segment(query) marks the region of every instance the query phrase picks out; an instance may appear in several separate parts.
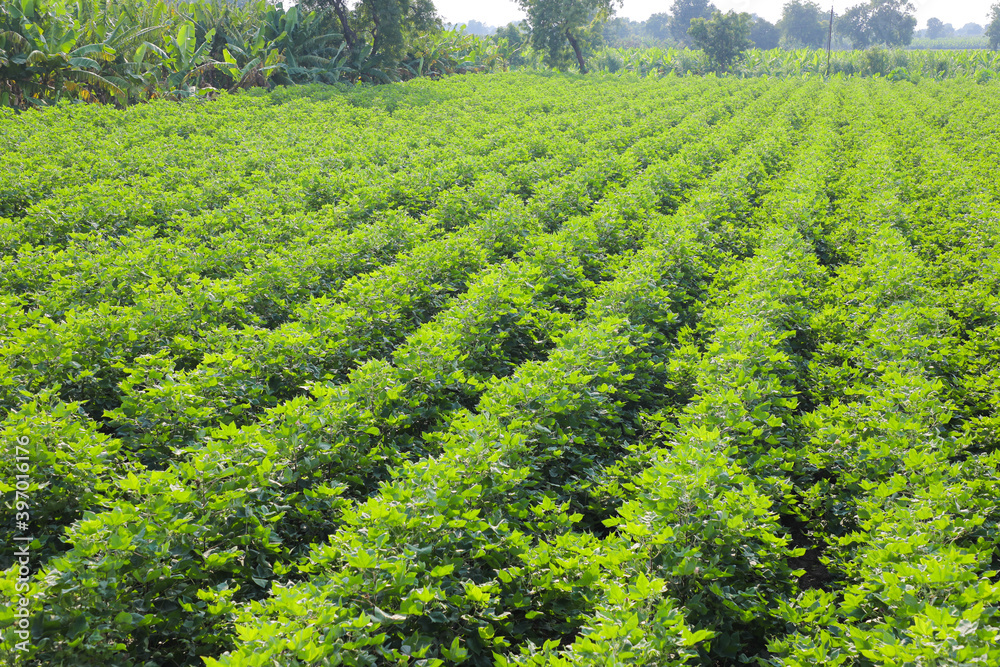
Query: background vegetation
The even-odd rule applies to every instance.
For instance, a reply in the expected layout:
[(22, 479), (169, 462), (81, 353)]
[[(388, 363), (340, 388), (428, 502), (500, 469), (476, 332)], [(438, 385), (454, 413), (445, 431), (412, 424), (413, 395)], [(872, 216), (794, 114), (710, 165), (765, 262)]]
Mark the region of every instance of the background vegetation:
[(162, 0), (21, 0), (0, 4), (0, 105), (22, 107), (70, 99), (122, 104), (160, 97), (175, 99), (249, 87), (282, 84), (397, 81), (418, 76), (434, 76), (491, 68), (502, 48), (495, 40), (478, 40), (458, 32), (441, 32), (431, 4), (362, 2), (349, 11), (325, 5), (309, 11), (306, 5), (285, 10), (264, 0), (236, 4), (218, 0), (167, 3)]
[[(222, 0), (15, 0), (0, 4), (0, 105), (21, 109), (69, 100), (123, 105), (156, 98), (215, 97), (220, 91), (310, 83), (343, 84), (396, 82), (416, 77), (525, 68), (617, 72), (702, 74), (710, 72), (748, 76), (818, 72), (815, 53), (807, 55), (801, 49), (822, 50), (830, 36), (830, 16), (810, 1), (790, 0), (776, 25), (747, 14), (721, 14), (706, 0), (675, 0), (669, 13), (655, 14), (642, 23), (614, 17), (616, 1), (522, 0), (529, 21), (473, 35), (460, 26), (445, 30), (430, 0), (309, 0), (287, 10), (263, 0), (235, 3)], [(871, 54), (836, 55), (829, 73), (896, 76), (913, 79), (923, 76), (979, 76), (979, 71), (993, 70), (992, 58), (958, 54), (942, 57), (887, 55), (887, 50), (917, 44), (929, 49), (1000, 46), (1000, 15), (994, 7), (985, 28), (972, 24), (956, 29), (935, 19), (914, 43), (912, 7), (897, 0), (874, 0), (835, 17), (832, 45), (836, 51), (872, 48)]]

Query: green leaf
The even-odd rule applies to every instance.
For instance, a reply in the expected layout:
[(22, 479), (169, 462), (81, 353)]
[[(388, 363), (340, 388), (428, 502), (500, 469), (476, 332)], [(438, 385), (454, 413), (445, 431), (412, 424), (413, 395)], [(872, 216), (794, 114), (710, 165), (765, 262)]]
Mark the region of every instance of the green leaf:
[(431, 570), (430, 575), (437, 578), (444, 577), (450, 574), (454, 571), (455, 567), (453, 564), (447, 564), (443, 565), (437, 566)]

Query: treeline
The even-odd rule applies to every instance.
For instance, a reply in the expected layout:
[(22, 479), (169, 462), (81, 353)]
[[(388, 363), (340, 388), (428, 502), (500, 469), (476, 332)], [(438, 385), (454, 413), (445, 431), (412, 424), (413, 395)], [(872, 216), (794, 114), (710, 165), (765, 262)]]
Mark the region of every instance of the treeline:
[[(732, 11), (724, 13), (708, 0), (674, 0), (668, 13), (655, 13), (642, 23), (613, 15), (621, 3), (615, 0), (583, 0), (572, 5), (584, 7), (586, 11), (568, 9), (557, 0), (518, 0), (529, 16), (520, 26), (509, 26), (497, 32), (510, 40), (516, 40), (518, 31), (538, 51), (546, 51), (546, 64), (563, 68), (574, 53), (581, 73), (586, 71), (586, 63), (574, 41), (589, 45), (598, 43), (617, 48), (696, 48), (706, 53), (715, 72), (728, 71), (748, 49), (823, 49), (852, 50), (908, 46), (913, 41), (917, 21), (913, 3), (906, 0), (870, 0), (851, 7), (838, 15), (825, 10), (814, 0), (790, 0), (784, 4), (781, 20), (773, 24), (760, 16)], [(1000, 44), (1000, 3), (991, 8), (987, 29), (971, 22), (957, 31), (937, 19), (931, 19), (921, 35), (933, 37), (984, 36), (973, 45), (962, 43), (957, 48), (998, 48)]]
[[(743, 78), (764, 77), (884, 77), (894, 81), (917, 82), (924, 79), (971, 79), (981, 84), (996, 79), (1000, 73), (1000, 53), (986, 50), (929, 50), (887, 49), (876, 47), (864, 50), (834, 51), (828, 59), (825, 51), (814, 49), (796, 49), (748, 50), (730, 66), (727, 75)], [(620, 48), (606, 47), (596, 52), (590, 63), (592, 72), (622, 75), (632, 74), (644, 77), (683, 76), (705, 75), (715, 71), (716, 65), (705, 50), (651, 47), (641, 48)]]
[(986, 34), (985, 28), (977, 23), (971, 22), (967, 23), (959, 28), (955, 28), (951, 23), (946, 23), (937, 18), (932, 18), (927, 21), (926, 29), (917, 30), (914, 37), (933, 40), (938, 40), (954, 38), (970, 38), (981, 37)]
[[(809, 0), (793, 0), (785, 5), (782, 19), (775, 24), (745, 13), (720, 12), (706, 0), (675, 0), (670, 13), (655, 14), (642, 23), (614, 17), (617, 0), (518, 0), (528, 19), (482, 36), (483, 24), (445, 28), (431, 0), (308, 0), (286, 9), (270, 0), (16, 0), (0, 4), (0, 106), (21, 109), (50, 105), (63, 100), (126, 105), (156, 98), (212, 97), (222, 91), (290, 84), (387, 83), (416, 77), (515, 69), (599, 70), (689, 74), (726, 73), (742, 76), (815, 73), (815, 52), (800, 56), (801, 50), (822, 48), (830, 38), (835, 49), (862, 47), (876, 50), (857, 57), (841, 57), (827, 73), (895, 76), (901, 78), (979, 75), (991, 78), (996, 69), (993, 58), (932, 60), (887, 56), (881, 47), (910, 43), (915, 25), (911, 5), (895, 0), (873, 0), (835, 17), (831, 36), (830, 16)], [(995, 5), (984, 37), (994, 49), (1000, 44), (1000, 5)]]
[[(913, 40), (961, 40), (960, 44), (950, 48), (982, 48), (986, 46), (986, 28), (979, 23), (969, 22), (957, 28), (937, 18), (929, 19), (925, 28), (917, 30), (913, 4), (894, 0), (877, 0), (853, 8), (835, 18), (833, 46), (840, 49), (863, 48), (871, 44), (886, 46), (901, 46), (913, 44)], [(607, 22), (603, 31), (607, 46), (619, 48), (684, 46), (692, 43), (688, 32), (691, 20), (698, 18), (710, 19), (716, 8), (709, 0), (675, 0), (669, 12), (652, 14), (646, 21), (637, 21), (624, 17), (615, 17)], [(757, 48), (826, 48), (829, 32), (829, 10), (810, 0), (792, 0), (784, 4), (781, 19), (774, 23), (751, 13), (752, 27), (751, 38)]]
[(387, 82), (427, 75), (436, 76), (488, 67), (501, 53), (499, 40), (477, 40), (460, 32), (445, 32), (431, 0), (362, 0), (350, 6), (341, 0), (309, 0), (287, 9), (266, 0), (231, 2), (224, 0), (198, 0), (174, 2), (159, 0), (16, 0), (0, 4), (0, 106), (24, 108), (70, 99), (123, 105), (153, 98), (176, 99), (242, 88), (283, 84), (354, 82)]

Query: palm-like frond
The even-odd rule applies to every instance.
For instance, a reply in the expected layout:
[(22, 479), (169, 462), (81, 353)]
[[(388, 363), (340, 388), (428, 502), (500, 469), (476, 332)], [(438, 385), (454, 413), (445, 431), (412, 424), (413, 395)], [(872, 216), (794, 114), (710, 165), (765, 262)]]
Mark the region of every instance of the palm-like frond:
[(32, 67), (49, 67), (54, 60), (67, 60), (64, 55), (60, 53), (56, 54), (51, 54), (41, 50), (35, 49), (26, 55), (25, 64)]
[(323, 68), (328, 66), (332, 59), (330, 58), (325, 58), (314, 55), (306, 55), (298, 58), (298, 65), (305, 67), (312, 67)]
[(71, 80), (85, 83), (93, 87), (99, 88), (108, 92), (119, 98), (126, 98), (125, 91), (117, 85), (107, 79), (96, 73), (81, 69), (72, 69), (63, 73), (64, 78)]
[(100, 70), (100, 64), (96, 61), (92, 59), (83, 57), (69, 57), (68, 62), (72, 67), (96, 70)]
[(6, 46), (12, 47), (16, 49), (26, 51), (32, 47), (30, 43), (23, 35), (11, 30), (0, 31), (0, 41), (6, 42)]

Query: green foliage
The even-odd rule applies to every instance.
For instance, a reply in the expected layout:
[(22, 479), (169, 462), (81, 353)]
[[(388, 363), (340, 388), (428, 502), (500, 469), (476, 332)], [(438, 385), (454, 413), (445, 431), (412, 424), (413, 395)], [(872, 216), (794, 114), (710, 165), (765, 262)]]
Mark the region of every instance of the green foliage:
[(694, 45), (704, 51), (711, 66), (718, 71), (728, 70), (744, 51), (752, 47), (753, 43), (750, 38), (752, 27), (752, 20), (748, 13), (738, 14), (730, 10), (725, 14), (715, 11), (710, 19), (694, 18), (688, 31)]
[(0, 9), (0, 105), (21, 108), (50, 104), (63, 99), (124, 105), (157, 97), (176, 98), (215, 95), (219, 91), (304, 83), (385, 82), (418, 76), (433, 76), (494, 67), (498, 60), (489, 40), (444, 32), (429, 1), (376, 0), (362, 2), (350, 13), (343, 2), (347, 27), (338, 21), (333, 8), (322, 2), (286, 9), (265, 0), (256, 0), (235, 4), (219, 0), (199, 0), (171, 3), (154, 0), (115, 0), (106, 3), (42, 0), (5, 4)]
[(519, 6), (527, 15), (526, 21), (530, 29), (531, 44), (535, 50), (545, 54), (546, 65), (562, 69), (575, 59), (580, 72), (586, 73), (585, 55), (599, 38), (601, 25), (614, 13), (615, 5), (620, 5), (620, 0), (518, 0)]
[(946, 24), (939, 19), (935, 18), (932, 18), (927, 20), (926, 37), (930, 39), (939, 39), (945, 37), (950, 37), (954, 35), (954, 29), (950, 24)]
[(856, 5), (848, 9), (837, 21), (835, 27), (838, 33), (850, 39), (854, 49), (860, 49), (880, 45), (890, 46), (907, 45), (911, 42), (917, 21), (913, 14), (915, 7), (906, 0), (871, 0), (869, 4)]
[(786, 44), (794, 44), (809, 48), (820, 48), (825, 46), (828, 33), (829, 15), (825, 13), (818, 3), (809, 1), (793, 0), (784, 5), (781, 19), (777, 25)]
[[(0, 112), (0, 435), (28, 453), (1, 461), (0, 493), (10, 516), (4, 541), (31, 535), (29, 565), (10, 550), (0, 558), (0, 663), (56, 665), (388, 665), (993, 664), (997, 662), (1000, 457), (1000, 255), (996, 245), (1000, 128), (991, 54), (838, 53), (828, 79), (818, 52), (752, 52), (726, 76), (678, 77), (710, 71), (703, 53), (622, 50), (618, 77), (509, 73), (375, 87), (298, 87), (116, 108), (65, 104), (37, 113)], [(179, 59), (212, 47), (221, 30), (231, 30), (239, 7), (193, 16), (170, 53)], [(415, 75), (447, 73), (449, 61), (420, 37)], [(272, 14), (293, 43), (306, 14)], [(453, 49), (480, 48), (453, 32)]]
[[(888, 76), (894, 69), (904, 73), (907, 80), (954, 78), (987, 81), (1000, 73), (1000, 58), (985, 50), (924, 51), (878, 49), (861, 51), (835, 51), (831, 54), (829, 71), (831, 75), (856, 76)], [(706, 52), (683, 49), (655, 48), (607, 48), (599, 52), (592, 64), (602, 71), (619, 74), (632, 73), (642, 76), (703, 75), (713, 71)], [(729, 73), (741, 77), (794, 77), (827, 76), (827, 53), (821, 50), (748, 49), (743, 59), (736, 62)]]
[(672, 36), (678, 43), (685, 44), (691, 43), (689, 31), (693, 20), (698, 19), (709, 19), (717, 9), (709, 0), (674, 0), (670, 9), (670, 32)]
[(955, 36), (932, 39), (924, 37), (915, 36), (908, 46), (909, 49), (918, 50), (959, 50), (982, 49), (989, 48), (989, 42), (987, 37), (982, 34), (970, 36), (961, 36), (956, 34)]
[(989, 39), (989, 47), (994, 50), (1000, 49), (1000, 4), (996, 4), (991, 7), (989, 18), (989, 22), (986, 29), (986, 35)]
[(775, 25), (762, 18), (755, 18), (751, 28), (750, 38), (755, 48), (762, 50), (770, 50), (778, 47), (780, 36), (780, 31)]

